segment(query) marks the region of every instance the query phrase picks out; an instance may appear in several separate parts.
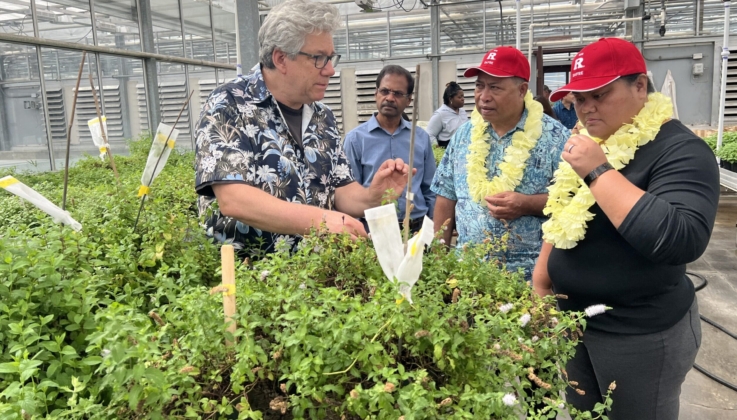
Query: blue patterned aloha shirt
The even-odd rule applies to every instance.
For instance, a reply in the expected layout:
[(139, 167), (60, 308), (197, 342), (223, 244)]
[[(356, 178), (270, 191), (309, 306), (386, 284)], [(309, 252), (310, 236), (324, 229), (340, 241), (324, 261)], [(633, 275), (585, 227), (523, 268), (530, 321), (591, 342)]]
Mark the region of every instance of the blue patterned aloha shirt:
[[(431, 188), (436, 194), (457, 202), (455, 209), (456, 228), (458, 232), (457, 245), (482, 243), (486, 238), (499, 238), (508, 231), (510, 233), (506, 251), (492, 257), (504, 265), (508, 271), (524, 270), (525, 279), (529, 281), (542, 244), (542, 234), (541, 225), (547, 218), (534, 216), (525, 216), (507, 222), (508, 226), (491, 216), (487, 207), (474, 202), (470, 196), (466, 170), (468, 150), (470, 142), (472, 124), (468, 121), (456, 131), (452, 138), (436, 172)], [(543, 132), (535, 147), (531, 150), (522, 181), (515, 191), (526, 195), (545, 194), (560, 160), (563, 147), (570, 135), (569, 131), (559, 122), (544, 114), (543, 121)], [(491, 139), (491, 152), (487, 163), (490, 178), (499, 175), (498, 164), (503, 161), (504, 149), (511, 143), (512, 135), (519, 130), (523, 130), (528, 110), (524, 110), (521, 118), (515, 128), (500, 138), (493, 129), (489, 128)]]
[(303, 135), (301, 144), (293, 138), (274, 98), (264, 82), (260, 66), (256, 65), (247, 76), (242, 76), (215, 89), (208, 98), (201, 113), (196, 134), (196, 189), (199, 194), (198, 209), (208, 235), (219, 242), (232, 244), (240, 255), (259, 256), (283, 246), (294, 249), (301, 237), (295, 235), (282, 235), (260, 230), (229, 217), (225, 217), (219, 212), (212, 185), (218, 183), (241, 183), (260, 189), (282, 200), (333, 210), (336, 190), (354, 181), (345, 155), (334, 115), (328, 107), (319, 102), (303, 105)]

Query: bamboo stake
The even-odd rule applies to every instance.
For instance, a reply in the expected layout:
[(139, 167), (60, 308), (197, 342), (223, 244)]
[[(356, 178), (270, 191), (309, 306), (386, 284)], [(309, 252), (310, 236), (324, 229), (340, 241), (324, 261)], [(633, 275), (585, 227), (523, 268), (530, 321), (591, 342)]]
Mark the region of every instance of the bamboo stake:
[[(227, 331), (233, 334), (236, 332), (236, 324), (234, 316), (236, 311), (235, 280), (234, 253), (234, 249), (232, 245), (222, 245), (221, 250), (222, 280), (222, 286), (226, 289), (223, 294), (223, 303), (225, 322), (227, 325)], [(235, 343), (226, 339), (226, 346), (231, 346)]]
[(86, 51), (83, 51), (82, 58), (79, 69), (76, 84), (73, 101), (69, 126), (68, 125), (64, 175), (63, 195), (62, 202), (62, 210), (66, 210), (66, 205), (68, 185), (70, 151), (71, 137), (71, 131), (73, 127), (76, 107), (80, 84), (86, 57)]
[(410, 220), (411, 210), (413, 206), (412, 181), (413, 176), (412, 172), (414, 167), (414, 159), (415, 135), (418, 118), (419, 110), (418, 106), (420, 93), (420, 66), (419, 63), (416, 67), (414, 93), (414, 102), (415, 104), (413, 112), (410, 139), (409, 162), (409, 167), (407, 187), (405, 207), (405, 216), (403, 224), (404, 230), (404, 236), (403, 240), (406, 253), (407, 243), (409, 238), (410, 228)]
[[(102, 137), (104, 142), (108, 145), (107, 149), (107, 153), (110, 159), (111, 166), (113, 170), (116, 180), (119, 184), (120, 181), (118, 172), (116, 168), (112, 151), (108, 141), (103, 122), (100, 108), (93, 80), (91, 73), (88, 73), (92, 94), (94, 101), (98, 120), (99, 120)], [(103, 88), (101, 85), (101, 92), (103, 92)]]
[[(170, 138), (183, 112), (189, 103), (194, 92), (194, 90), (192, 90), (186, 100), (179, 112), (179, 113), (169, 133), (166, 138), (167, 142)], [(135, 232), (141, 214), (144, 207), (145, 201), (148, 194), (144, 194), (141, 198), (141, 203), (139, 207), (138, 213), (133, 228), (133, 232)], [(149, 186), (151, 185), (157, 169), (166, 148), (162, 148), (162, 150), (153, 169), (151, 177), (149, 181)]]

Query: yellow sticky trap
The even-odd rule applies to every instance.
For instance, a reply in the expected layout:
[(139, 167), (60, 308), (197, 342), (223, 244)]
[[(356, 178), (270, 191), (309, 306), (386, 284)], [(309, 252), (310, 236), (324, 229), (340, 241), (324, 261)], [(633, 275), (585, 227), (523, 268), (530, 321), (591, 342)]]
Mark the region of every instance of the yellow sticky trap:
[(99, 148), (100, 152), (104, 154), (105, 153), (107, 152), (107, 148), (103, 146)]
[(11, 176), (9, 176), (0, 180), (0, 187), (5, 188), (9, 186), (19, 182), (18, 180)]
[(143, 185), (139, 186), (138, 195), (140, 197), (144, 195), (148, 195), (150, 192), (150, 187)]
[(405, 297), (403, 295), (400, 299), (396, 299), (396, 304), (399, 305), (405, 301)]
[(231, 296), (236, 294), (236, 288), (235, 284), (225, 284), (221, 286), (227, 290), (224, 292), (224, 296)]
[(170, 138), (167, 142), (167, 147), (170, 147), (168, 148), (173, 149), (175, 145), (175, 141), (171, 139)]
[(414, 241), (410, 249), (410, 254), (411, 256), (415, 256), (417, 251), (417, 241)]

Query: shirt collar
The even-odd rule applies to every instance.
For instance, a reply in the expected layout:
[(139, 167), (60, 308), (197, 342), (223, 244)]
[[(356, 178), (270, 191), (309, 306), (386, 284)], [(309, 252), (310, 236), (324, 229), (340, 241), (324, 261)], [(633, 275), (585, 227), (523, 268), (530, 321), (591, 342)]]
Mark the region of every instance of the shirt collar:
[[(503, 137), (510, 136), (519, 130), (523, 132), (524, 128), (528, 114), (528, 110), (525, 108), (518, 122), (513, 129), (506, 133)], [(497, 134), (490, 124), (488, 129), (489, 129), (492, 135), (498, 139), (502, 138)]]
[[(367, 128), (369, 132), (371, 132), (378, 128), (386, 131), (380, 126), (376, 117), (377, 113), (374, 113), (367, 123)], [(411, 122), (406, 120), (402, 117), (400, 124), (400, 130), (403, 129), (411, 129)]]

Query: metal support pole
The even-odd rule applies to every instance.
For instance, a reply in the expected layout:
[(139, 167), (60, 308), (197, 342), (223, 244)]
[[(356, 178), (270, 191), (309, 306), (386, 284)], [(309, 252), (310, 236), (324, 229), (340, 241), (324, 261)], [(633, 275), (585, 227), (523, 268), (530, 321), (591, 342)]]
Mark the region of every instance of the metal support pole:
[(580, 24), (579, 43), (583, 45), (583, 0), (580, 0), (579, 4)]
[(521, 47), (521, 9), (520, 0), (516, 0), (516, 48), (519, 50)]
[(256, 65), (259, 61), (258, 32), (260, 27), (260, 20), (257, 0), (235, 0), (236, 37), (237, 51), (237, 63), (242, 65), (247, 74), (254, 65)]
[[(183, 49), (182, 53), (184, 54), (186, 50), (185, 32), (183, 12), (182, 0), (178, 0), (179, 13), (180, 17), (180, 28), (182, 36), (182, 43)], [(191, 111), (191, 107), (190, 105), (189, 114), (190, 138), (191, 147), (194, 151), (195, 148), (195, 130), (193, 118), (192, 119), (193, 115)], [(184, 65), (185, 73), (185, 82), (186, 92), (191, 92), (189, 72), (188, 65)]]
[[(42, 109), (44, 117), (44, 122), (47, 140), (47, 148), (49, 156), (50, 168), (53, 172), (56, 170), (55, 154), (53, 147), (53, 140), (51, 128), (50, 116), (48, 110), (48, 101), (45, 82), (44, 69), (40, 45), (36, 45), (36, 55), (38, 64), (40, 85), (42, 104)], [(37, 14), (36, 4), (35, 0), (31, 0), (31, 9), (33, 24), (34, 37), (39, 37)], [(30, 67), (29, 68), (29, 76), (31, 76)]]
[(699, 36), (703, 25), (703, 0), (695, 0), (695, 5), (694, 30), (695, 36)]
[[(158, 86), (157, 63), (155, 58), (143, 58), (144, 84), (146, 95), (149, 129), (153, 135), (161, 119)], [(150, 52), (154, 50), (154, 41), (150, 0), (137, 0), (140, 37), (143, 52)]]
[[(100, 53), (94, 53), (94, 59), (97, 71), (97, 81), (99, 88), (99, 95), (101, 111), (104, 116), (105, 112), (105, 104), (103, 78), (103, 72), (101, 64)], [(93, 43), (95, 46), (99, 46), (97, 34), (96, 16), (94, 4), (94, 0), (89, 0), (90, 13), (91, 19), (91, 31), (93, 39)]]
[[(439, 71), (440, 49), (440, 38), (439, 5), (436, 0), (433, 0), (434, 7), (431, 7), (431, 50), (432, 64), (431, 68), (432, 74), (432, 111), (439, 107), (439, 100), (440, 96), (439, 91)], [(413, 112), (419, 112), (419, 106), (416, 106), (417, 110)]]
[(345, 35), (346, 55), (346, 59), (350, 61), (350, 53), (349, 32), (349, 17), (346, 13), (345, 18)]
[(485, 52), (487, 48), (487, 33), (486, 29), (487, 23), (487, 15), (486, 11), (487, 11), (486, 3), (483, 3), (483, 12), (482, 19), (483, 33), (482, 37), (483, 43), (483, 48)]
[(731, 1), (724, 1), (724, 17), (723, 40), (722, 50), (721, 54), (722, 60), (721, 86), (720, 93), (719, 118), (718, 127), (717, 150), (721, 149), (723, 138), (725, 105), (726, 97), (726, 88), (728, 73), (728, 62), (730, 54), (729, 45), (730, 10)]
[(391, 30), (390, 15), (388, 11), (386, 13), (387, 39), (387, 45), (388, 53), (387, 57), (391, 57), (392, 56), (391, 37)]

